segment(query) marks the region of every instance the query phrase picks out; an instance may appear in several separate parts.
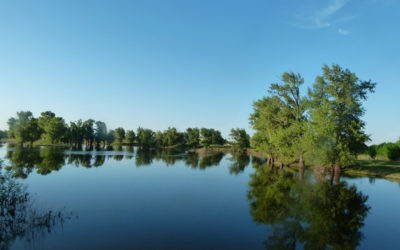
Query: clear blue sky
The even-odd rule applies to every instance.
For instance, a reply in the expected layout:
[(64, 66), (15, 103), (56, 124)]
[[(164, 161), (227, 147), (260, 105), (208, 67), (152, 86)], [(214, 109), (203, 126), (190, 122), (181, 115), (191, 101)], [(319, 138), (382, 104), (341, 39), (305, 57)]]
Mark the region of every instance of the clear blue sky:
[(322, 65), (336, 63), (348, 68), (364, 80), (370, 79), (378, 83), (376, 91), (365, 104), (367, 111), (365, 115), (367, 133), (372, 135), (373, 143), (396, 140), (400, 135), (400, 86), (399, 82), (400, 60), (400, 19), (398, 15), (400, 0), (372, 0), (236, 1), (232, 0), (128, 1), (52, 1), (17, 1), (0, 2), (0, 83), (2, 106), (0, 113), (0, 129), (6, 129), (6, 120), (20, 110), (31, 110), (37, 117), (41, 111), (51, 110), (68, 121), (91, 118), (103, 121), (111, 128), (121, 126), (127, 129), (136, 129), (139, 125), (156, 130), (174, 126), (181, 130), (190, 127), (214, 127), (227, 136), (231, 127), (240, 127), (249, 129), (248, 118), (252, 110), (252, 102), (265, 95), (270, 82), (277, 82), (284, 71), (300, 72), (304, 76), (306, 83), (305, 89), (313, 84), (316, 75), (320, 74)]

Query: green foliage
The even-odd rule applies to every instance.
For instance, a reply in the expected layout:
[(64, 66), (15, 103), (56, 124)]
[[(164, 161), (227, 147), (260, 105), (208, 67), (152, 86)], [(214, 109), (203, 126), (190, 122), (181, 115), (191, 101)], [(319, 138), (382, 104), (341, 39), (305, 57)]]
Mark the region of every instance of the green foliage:
[(395, 160), (400, 159), (400, 147), (397, 145), (399, 144), (391, 143), (383, 143), (379, 145), (377, 149), (377, 154), (381, 155), (390, 160)]
[(225, 139), (222, 136), (220, 132), (220, 131), (212, 129), (202, 128), (201, 127), (200, 134), (200, 143), (203, 147), (207, 148), (211, 145), (213, 144), (216, 145), (222, 145), (225, 143)]
[(164, 131), (163, 141), (165, 146), (171, 146), (184, 145), (185, 143), (185, 139), (184, 134), (176, 130), (178, 129), (171, 127), (168, 128), (168, 129)]
[(95, 124), (95, 140), (98, 147), (102, 141), (105, 146), (105, 142), (107, 141), (107, 127), (105, 123), (101, 121), (96, 121)]
[(94, 125), (95, 121), (93, 119), (89, 119), (85, 121), (84, 120), (83, 125), (84, 138), (86, 141), (86, 145), (91, 147), (94, 141), (95, 137), (95, 130)]
[(185, 138), (186, 136), (186, 144), (191, 148), (197, 148), (200, 144), (200, 130), (197, 128), (188, 128), (186, 131)]
[(53, 144), (57, 142), (61, 142), (66, 137), (68, 128), (63, 118), (59, 117), (56, 117), (55, 114), (49, 111), (46, 111), (41, 113), (41, 117), (38, 118), (38, 122), (40, 127), (43, 131), (43, 136), (42, 134), (43, 139)]
[(8, 138), (8, 131), (6, 131), (0, 130), (0, 139), (3, 139)]
[(230, 135), (233, 140), (233, 145), (234, 149), (236, 149), (243, 150), (248, 148), (249, 146), (250, 148), (250, 136), (246, 133), (245, 129), (241, 129), (239, 128), (233, 129), (232, 127)]
[(81, 147), (83, 143), (84, 139), (84, 133), (85, 133), (82, 120), (79, 120), (75, 122), (70, 122), (70, 125), (68, 129), (68, 136), (70, 144), (74, 146), (75, 147)]
[(128, 141), (129, 145), (133, 145), (134, 142), (136, 137), (135, 132), (131, 130), (127, 130), (126, 133), (126, 138)]
[(155, 133), (150, 129), (146, 129), (139, 127), (137, 130), (137, 141), (140, 147), (149, 148), (155, 145), (155, 139), (154, 137)]
[(364, 132), (365, 123), (360, 119), (364, 113), (362, 105), (362, 101), (366, 100), (368, 92), (373, 92), (376, 84), (369, 81), (360, 81), (356, 75), (347, 69), (343, 70), (339, 65), (331, 65), (333, 67), (323, 66), (323, 75), (318, 77), (312, 89), (309, 89), (311, 127), (311, 132), (313, 136), (315, 145), (314, 149), (318, 150), (321, 146), (320, 143), (323, 142), (324, 146), (329, 145), (329, 150), (324, 163), (346, 166), (352, 163), (357, 153), (364, 148), (364, 143), (370, 139)]
[(114, 132), (115, 139), (119, 144), (123, 144), (122, 143), (125, 138), (125, 130), (123, 128), (119, 127), (115, 129)]
[(371, 159), (375, 159), (377, 154), (377, 147), (376, 145), (372, 145), (367, 148), (367, 153)]

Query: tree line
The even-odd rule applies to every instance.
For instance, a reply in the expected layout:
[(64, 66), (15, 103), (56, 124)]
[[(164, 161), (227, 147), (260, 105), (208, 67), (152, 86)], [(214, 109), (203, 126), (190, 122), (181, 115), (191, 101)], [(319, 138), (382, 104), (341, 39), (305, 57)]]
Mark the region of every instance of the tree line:
[[(63, 118), (50, 111), (41, 112), (41, 116), (36, 119), (30, 111), (20, 111), (13, 117), (8, 120), (8, 128), (7, 137), (16, 139), (19, 144), (28, 143), (31, 145), (35, 142), (39, 140), (52, 144), (63, 143), (69, 144), (73, 147), (78, 148), (84, 145), (88, 148), (93, 148), (108, 147), (114, 144), (120, 145), (124, 144), (129, 145), (136, 145), (147, 148), (157, 147), (161, 148), (170, 147), (185, 147), (194, 148), (203, 147), (208, 148), (212, 145), (222, 145), (228, 142), (222, 135), (220, 131), (210, 128), (188, 128), (185, 132), (178, 131), (175, 127), (170, 127), (163, 131), (155, 131), (140, 127), (135, 131), (126, 129), (119, 127), (113, 130), (108, 128), (104, 122), (91, 119), (74, 121), (67, 124)], [(250, 138), (244, 129), (237, 128), (231, 130), (231, 135), (232, 139), (229, 143), (236, 149), (245, 149), (250, 146)], [(3, 130), (0, 135), (6, 136)]]
[(363, 103), (367, 98), (368, 93), (374, 92), (376, 84), (370, 81), (362, 81), (352, 72), (337, 65), (323, 65), (322, 74), (316, 77), (316, 81), (306, 94), (301, 93), (301, 87), (304, 83), (304, 79), (299, 73), (287, 72), (282, 74), (281, 82), (271, 84), (268, 90), (269, 95), (253, 103), (253, 112), (250, 116), (250, 123), (256, 132), (251, 140), (252, 147), (267, 154), (271, 165), (278, 161), (280, 166), (296, 163), (303, 169), (305, 159), (312, 164), (329, 166), (336, 171), (340, 171), (341, 167), (349, 166), (356, 158), (357, 154), (364, 152), (369, 136), (364, 132), (365, 123), (362, 119), (364, 112)]

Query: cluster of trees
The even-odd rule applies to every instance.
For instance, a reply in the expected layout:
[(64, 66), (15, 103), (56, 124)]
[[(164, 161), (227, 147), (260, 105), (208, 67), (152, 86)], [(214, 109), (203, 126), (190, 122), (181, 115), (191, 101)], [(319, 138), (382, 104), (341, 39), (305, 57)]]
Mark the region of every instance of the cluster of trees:
[(365, 144), (369, 139), (364, 130), (365, 123), (361, 118), (364, 113), (362, 102), (367, 99), (367, 93), (373, 92), (376, 84), (369, 81), (362, 81), (353, 73), (346, 69), (342, 69), (339, 65), (323, 66), (323, 74), (317, 77), (314, 86), (308, 89), (308, 95), (302, 95), (300, 89), (305, 80), (298, 74), (285, 72), (280, 83), (271, 84), (267, 96), (253, 103), (254, 111), (250, 117), (250, 123), (256, 132), (251, 140), (252, 146), (268, 155), (270, 164), (273, 165), (275, 161), (279, 161), (280, 166), (297, 162), (300, 168), (304, 168), (304, 159), (307, 158), (315, 164), (329, 166), (336, 171), (340, 171), (340, 167), (350, 165), (358, 154), (365, 150)]
[[(22, 111), (17, 113), (16, 117), (12, 117), (8, 121), (9, 128), (8, 133), (8, 138), (15, 138), (18, 143), (22, 144), (28, 141), (31, 145), (36, 141), (40, 139), (50, 144), (63, 143), (67, 143), (74, 147), (81, 147), (83, 144), (90, 148), (104, 146), (109, 146), (114, 143), (117, 144), (138, 145), (142, 147), (175, 147), (186, 146), (192, 148), (196, 148), (201, 146), (207, 148), (213, 145), (222, 145), (227, 142), (222, 136), (220, 131), (214, 129), (202, 128), (189, 128), (184, 132), (180, 132), (175, 127), (170, 127), (163, 131), (154, 131), (140, 127), (136, 131), (130, 130), (125, 130), (119, 127), (114, 130), (108, 130), (104, 122), (91, 119), (85, 121), (80, 120), (67, 124), (62, 117), (58, 117), (51, 111), (42, 112), (40, 117), (34, 118), (31, 111)], [(244, 129), (232, 129), (231, 134), (233, 140), (232, 144), (237, 148), (244, 149), (249, 147), (249, 136)], [(1, 131), (0, 136), (5, 137), (5, 132)]]
[(392, 142), (387, 143), (383, 143), (378, 145), (372, 145), (366, 148), (366, 152), (369, 156), (371, 159), (375, 159), (378, 155), (390, 160), (399, 160), (400, 158), (400, 140), (399, 140), (395, 143), (390, 143)]

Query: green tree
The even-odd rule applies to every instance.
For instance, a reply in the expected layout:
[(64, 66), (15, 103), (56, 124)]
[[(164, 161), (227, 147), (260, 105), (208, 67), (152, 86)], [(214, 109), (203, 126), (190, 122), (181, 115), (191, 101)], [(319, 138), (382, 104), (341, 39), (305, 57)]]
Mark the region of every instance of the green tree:
[(165, 146), (164, 143), (164, 133), (160, 131), (157, 131), (154, 135), (154, 142), (156, 146), (160, 148)]
[(201, 138), (200, 144), (204, 147), (207, 148), (212, 144), (213, 140), (212, 141), (212, 136), (213, 134), (211, 130), (206, 128), (201, 128), (200, 132)]
[(281, 149), (286, 149), (286, 146), (280, 147), (282, 144), (289, 143), (290, 145), (290, 139), (278, 134), (284, 133), (289, 123), (289, 118), (285, 110), (283, 101), (276, 97), (263, 97), (263, 98), (253, 103), (253, 112), (250, 116), (250, 123), (255, 131), (256, 131), (251, 140), (252, 146), (258, 151), (264, 152), (268, 155), (270, 165), (274, 164), (275, 159), (282, 158), (282, 154)]
[(0, 139), (4, 139), (8, 137), (7, 133), (9, 132), (1, 130), (0, 131)]
[(369, 156), (371, 159), (375, 159), (377, 154), (377, 147), (376, 145), (372, 145), (367, 148), (367, 152)]
[(325, 149), (323, 153), (325, 156), (324, 163), (335, 165), (335, 171), (340, 171), (341, 166), (347, 166), (353, 162), (355, 155), (363, 149), (365, 143), (369, 138), (364, 131), (365, 123), (361, 118), (365, 112), (362, 106), (362, 101), (366, 100), (368, 92), (373, 92), (376, 84), (369, 81), (362, 81), (353, 73), (346, 69), (342, 69), (339, 65), (325, 66), (323, 68), (323, 74), (317, 78), (313, 88), (309, 90), (310, 107), (311, 131), (314, 142), (316, 151), (320, 149)]
[(304, 153), (306, 148), (307, 142), (304, 135), (306, 130), (306, 118), (305, 114), (307, 107), (307, 102), (305, 98), (300, 95), (300, 88), (304, 81), (304, 80), (299, 73), (296, 74), (292, 72), (286, 72), (282, 74), (281, 83), (271, 84), (269, 92), (272, 96), (275, 96), (281, 100), (283, 105), (282, 108), (284, 119), (288, 124), (283, 124), (284, 131), (280, 131), (276, 135), (278, 141), (284, 141), (279, 145), (279, 149), (285, 151), (287, 157), (291, 157), (298, 158), (300, 168), (304, 168)]
[(126, 138), (128, 141), (129, 145), (133, 145), (134, 142), (136, 137), (135, 134), (135, 132), (131, 130), (127, 130), (126, 133)]
[(250, 136), (246, 133), (245, 129), (241, 129), (239, 128), (233, 129), (232, 127), (230, 135), (233, 140), (233, 147), (234, 149), (243, 150), (247, 149), (250, 145)]
[[(10, 137), (8, 138), (14, 138), (18, 141), (17, 142), (22, 144), (23, 143), (29, 140), (29, 131), (25, 128), (28, 124), (29, 121), (33, 119), (33, 117), (32, 112), (28, 111), (19, 111), (21, 112), (17, 112), (17, 116), (16, 117), (12, 117), (8, 120), (9, 132), (8, 136)], [(34, 126), (36, 122), (34, 122), (29, 125), (32, 129), (36, 127)]]
[(183, 145), (185, 142), (183, 133), (180, 133), (177, 129), (173, 127), (169, 127), (168, 129), (164, 131), (164, 137), (163, 135), (164, 145), (167, 146), (172, 146)]
[(109, 145), (113, 143), (115, 139), (115, 131), (113, 130), (109, 130), (107, 134), (107, 145)]
[(97, 147), (99, 147), (102, 141), (105, 146), (105, 143), (107, 139), (107, 127), (105, 123), (101, 121), (96, 121), (95, 124), (95, 139)]
[(85, 132), (82, 120), (79, 120), (75, 122), (70, 122), (70, 125), (68, 131), (68, 136), (70, 144), (74, 147), (78, 148), (82, 147), (82, 146), (84, 139), (84, 134)]
[(119, 127), (117, 128), (116, 128), (114, 132), (115, 138), (118, 142), (121, 145), (123, 141), (125, 138), (125, 130), (123, 128)]
[(38, 118), (38, 122), (40, 127), (43, 131), (43, 136), (42, 134), (43, 139), (53, 144), (62, 141), (66, 136), (68, 128), (63, 118), (59, 117), (56, 117), (55, 114), (50, 111), (45, 111), (47, 112), (42, 112), (40, 117)]
[(154, 146), (155, 142), (154, 134), (156, 134), (150, 129), (146, 129), (139, 127), (137, 130), (137, 141), (139, 145), (139, 146), (147, 148)]
[(94, 142), (95, 136), (95, 132), (94, 125), (95, 121), (93, 119), (89, 119), (85, 121), (84, 120), (83, 124), (84, 140), (86, 141), (86, 145), (91, 148), (92, 148)]
[(186, 136), (186, 144), (191, 148), (197, 148), (200, 144), (200, 130), (197, 128), (188, 128), (186, 131), (185, 138)]

